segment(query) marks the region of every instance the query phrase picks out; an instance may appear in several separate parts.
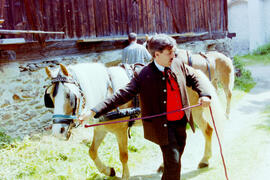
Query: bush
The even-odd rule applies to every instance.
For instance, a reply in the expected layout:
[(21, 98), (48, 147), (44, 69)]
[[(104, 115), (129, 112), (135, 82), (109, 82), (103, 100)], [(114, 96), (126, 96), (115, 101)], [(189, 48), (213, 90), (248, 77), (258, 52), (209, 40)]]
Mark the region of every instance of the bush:
[(256, 84), (256, 83), (253, 79), (249, 70), (245, 69), (244, 63), (243, 62), (240, 57), (236, 56), (235, 55), (233, 63), (236, 71), (236, 76), (234, 86), (235, 89), (241, 90), (247, 92), (249, 92)]

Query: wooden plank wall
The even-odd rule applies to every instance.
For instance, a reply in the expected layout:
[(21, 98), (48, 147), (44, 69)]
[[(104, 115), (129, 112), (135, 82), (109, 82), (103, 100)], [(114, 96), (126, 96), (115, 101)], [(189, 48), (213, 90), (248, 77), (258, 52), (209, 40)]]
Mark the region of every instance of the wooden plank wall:
[(9, 35), (4, 35), (7, 37), (23, 37), (29, 41), (35, 40), (74, 39), (82, 39), (100, 37), (110, 37), (125, 36), (130, 32), (135, 32), (139, 34), (167, 33), (170, 34), (174, 33), (197, 32), (227, 32), (227, 0), (0, 0), (1, 4), (0, 10), (0, 14), (5, 20), (2, 29), (23, 30), (63, 31), (66, 35), (57, 35), (53, 34), (47, 35), (33, 35), (29, 34)]

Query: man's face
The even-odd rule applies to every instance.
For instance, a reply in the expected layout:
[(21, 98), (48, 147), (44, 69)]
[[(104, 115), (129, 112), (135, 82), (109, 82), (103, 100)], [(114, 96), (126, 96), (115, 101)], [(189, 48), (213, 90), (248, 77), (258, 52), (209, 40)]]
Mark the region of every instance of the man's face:
[(161, 52), (155, 52), (155, 58), (158, 64), (159, 64), (165, 67), (170, 67), (172, 62), (175, 57), (175, 48), (167, 48), (165, 49)]

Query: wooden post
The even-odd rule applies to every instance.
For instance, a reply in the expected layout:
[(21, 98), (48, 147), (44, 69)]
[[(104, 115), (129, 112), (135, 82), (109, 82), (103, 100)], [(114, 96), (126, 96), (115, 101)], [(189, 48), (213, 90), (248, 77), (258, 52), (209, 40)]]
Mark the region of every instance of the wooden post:
[[(39, 13), (35, 12), (35, 9), (33, 0), (24, 0), (26, 12), (26, 14), (28, 21), (31, 26), (33, 30), (39, 30), (40, 26), (40, 24), (39, 19), (35, 15)], [(36, 33), (38, 34), (34, 34), (34, 35), (42, 47), (45, 47), (45, 37), (40, 35), (40, 34)]]
[(171, 10), (171, 6), (170, 8), (167, 0), (164, 0), (165, 4), (170, 12), (172, 16), (173, 22), (174, 27), (176, 28), (176, 32), (179, 33), (180, 33), (180, 30), (178, 26), (179, 21), (178, 21), (173, 13), (172, 8)]
[(1, 20), (4, 19), (4, 10), (5, 0), (0, 0), (0, 18)]

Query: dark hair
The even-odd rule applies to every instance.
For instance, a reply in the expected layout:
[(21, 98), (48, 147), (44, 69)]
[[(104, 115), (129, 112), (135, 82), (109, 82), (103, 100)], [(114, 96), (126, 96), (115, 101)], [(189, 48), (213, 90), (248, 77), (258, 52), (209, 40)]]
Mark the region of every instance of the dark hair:
[(129, 33), (128, 38), (129, 42), (133, 41), (137, 39), (137, 34), (132, 32), (133, 33)]
[(147, 45), (149, 51), (153, 58), (154, 56), (155, 58), (155, 53), (156, 51), (161, 52), (165, 49), (171, 49), (176, 46), (177, 46), (176, 40), (169, 36), (165, 34), (156, 34), (158, 35), (154, 35), (154, 36), (148, 40)]

